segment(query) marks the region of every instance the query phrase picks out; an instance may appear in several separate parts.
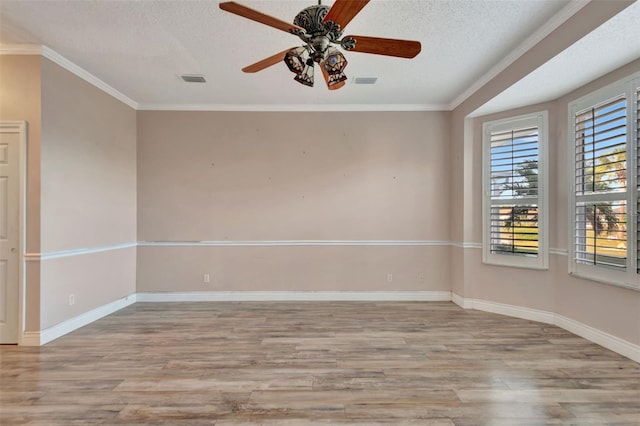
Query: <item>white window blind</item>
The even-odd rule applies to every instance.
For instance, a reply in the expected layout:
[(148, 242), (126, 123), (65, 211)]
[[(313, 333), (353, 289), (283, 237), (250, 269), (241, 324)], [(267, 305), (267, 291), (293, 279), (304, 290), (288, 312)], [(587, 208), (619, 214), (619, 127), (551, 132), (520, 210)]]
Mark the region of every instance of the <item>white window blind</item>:
[(569, 134), (570, 152), (574, 152), (569, 158), (571, 189), (569, 196), (570, 222), (569, 269), (571, 274), (601, 282), (640, 290), (640, 220), (637, 215), (640, 208), (640, 161), (638, 128), (640, 124), (640, 72), (569, 103)]
[(627, 99), (622, 95), (576, 113), (575, 121), (575, 235), (574, 260), (579, 263), (626, 269), (627, 247), (627, 121)]
[(538, 256), (538, 246), (537, 200), (538, 192), (538, 135), (539, 130), (536, 126), (499, 132), (492, 132), (491, 137), (491, 216), (491, 252), (502, 254), (529, 255)]
[(543, 196), (546, 179), (543, 174), (542, 147), (545, 139), (543, 127), (546, 122), (546, 112), (494, 122), (484, 123), (484, 148), (485, 152), (484, 207), (484, 259), (486, 263), (506, 264), (514, 266), (536, 267), (541, 268), (546, 267), (546, 250), (541, 250), (546, 240), (541, 232), (544, 208)]

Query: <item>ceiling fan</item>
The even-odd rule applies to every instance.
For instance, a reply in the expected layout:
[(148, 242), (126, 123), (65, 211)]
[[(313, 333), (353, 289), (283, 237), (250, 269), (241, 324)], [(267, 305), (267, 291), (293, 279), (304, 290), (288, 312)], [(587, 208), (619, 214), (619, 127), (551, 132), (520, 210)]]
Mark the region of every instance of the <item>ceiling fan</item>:
[(367, 5), (370, 0), (336, 0), (332, 7), (321, 4), (321, 0), (317, 4), (299, 11), (292, 24), (265, 14), (232, 1), (219, 3), (220, 9), (298, 36), (304, 42), (303, 46), (291, 48), (257, 62), (242, 69), (245, 73), (256, 73), (283, 60), (290, 71), (296, 74), (295, 80), (306, 86), (314, 86), (314, 64), (318, 64), (330, 91), (343, 87), (347, 78), (343, 71), (348, 63), (343, 54), (331, 45), (338, 45), (348, 51), (359, 52), (405, 58), (414, 58), (421, 50), (421, 44), (417, 41), (402, 40), (352, 35), (343, 36), (344, 27)]

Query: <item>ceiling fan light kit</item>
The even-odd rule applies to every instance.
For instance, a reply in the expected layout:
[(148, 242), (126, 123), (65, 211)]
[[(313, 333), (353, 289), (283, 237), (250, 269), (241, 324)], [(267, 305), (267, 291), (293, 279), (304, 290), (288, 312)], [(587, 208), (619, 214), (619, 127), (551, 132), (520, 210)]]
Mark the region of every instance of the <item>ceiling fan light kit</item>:
[(320, 3), (306, 8), (299, 12), (291, 24), (234, 2), (220, 2), (220, 9), (298, 36), (305, 44), (300, 47), (295, 47), (279, 53), (244, 68), (243, 71), (252, 73), (260, 71), (283, 60), (290, 71), (296, 74), (294, 80), (306, 86), (314, 86), (314, 66), (318, 64), (329, 90), (334, 90), (344, 86), (347, 78), (344, 72), (348, 62), (343, 54), (331, 45), (339, 45), (343, 50), (397, 57), (414, 58), (421, 50), (421, 42), (351, 35), (343, 37), (344, 28), (370, 0), (336, 0), (331, 8)]

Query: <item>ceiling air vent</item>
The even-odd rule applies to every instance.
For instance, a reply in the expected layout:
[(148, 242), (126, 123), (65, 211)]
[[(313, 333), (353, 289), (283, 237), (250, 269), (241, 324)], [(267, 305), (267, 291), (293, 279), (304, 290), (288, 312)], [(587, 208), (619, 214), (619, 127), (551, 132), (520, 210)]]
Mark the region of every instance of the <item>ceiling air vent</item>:
[(358, 84), (371, 85), (376, 83), (378, 78), (376, 77), (358, 77), (354, 78), (354, 84)]
[(185, 82), (192, 83), (205, 83), (206, 81), (205, 77), (201, 75), (182, 75), (181, 77)]

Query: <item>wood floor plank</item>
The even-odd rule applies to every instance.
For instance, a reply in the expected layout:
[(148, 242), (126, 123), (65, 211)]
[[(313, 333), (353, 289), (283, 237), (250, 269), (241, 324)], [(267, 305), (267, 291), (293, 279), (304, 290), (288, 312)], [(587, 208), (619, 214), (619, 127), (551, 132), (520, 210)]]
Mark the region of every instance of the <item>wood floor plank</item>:
[(39, 348), (0, 346), (0, 425), (179, 425), (183, 426), (278, 425), (429, 425), (434, 426), (499, 425), (640, 425), (640, 365), (554, 326), (477, 311), (463, 310), (449, 302), (235, 302), (201, 303), (137, 303)]

